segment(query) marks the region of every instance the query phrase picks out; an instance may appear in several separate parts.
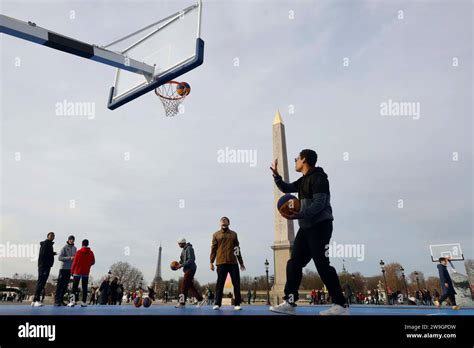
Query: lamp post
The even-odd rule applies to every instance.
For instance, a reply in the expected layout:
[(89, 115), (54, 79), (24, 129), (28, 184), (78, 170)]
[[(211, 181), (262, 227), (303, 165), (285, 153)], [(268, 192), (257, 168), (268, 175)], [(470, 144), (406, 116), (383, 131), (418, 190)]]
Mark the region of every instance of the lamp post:
[(264, 265), (265, 265), (266, 275), (266, 279), (267, 297), (267, 305), (270, 305), (270, 301), (269, 286), (269, 263), (267, 259), (266, 258)]
[(257, 291), (257, 277), (255, 277), (254, 280), (254, 294), (253, 303), (257, 302), (256, 301)]
[(384, 280), (385, 289), (386, 293), (386, 304), (389, 304), (388, 297), (388, 289), (386, 280), (385, 271), (385, 264), (382, 259), (379, 264), (380, 265)]
[(408, 291), (407, 287), (406, 278), (404, 273), (404, 269), (401, 265), (400, 270), (401, 274), (404, 284), (405, 288), (405, 292), (407, 303), (408, 305)]
[(417, 284), (418, 289), (420, 292), (419, 276), (418, 278), (419, 274), (416, 270), (414, 273)]

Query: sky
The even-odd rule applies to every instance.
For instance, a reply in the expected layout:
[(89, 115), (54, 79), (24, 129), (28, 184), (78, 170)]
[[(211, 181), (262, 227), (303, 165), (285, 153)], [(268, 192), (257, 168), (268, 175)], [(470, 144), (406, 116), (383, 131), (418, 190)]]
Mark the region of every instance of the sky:
[[(196, 277), (201, 283), (215, 281), (217, 275), (208, 269), (211, 237), (223, 215), (231, 217), (231, 228), (238, 233), (247, 270), (242, 275), (264, 275), (264, 259), (273, 260), (273, 183), (269, 167), (272, 160), (272, 121), (278, 109), (285, 123), (291, 181), (298, 178), (291, 161), (302, 148), (313, 148), (319, 155), (318, 165), (328, 172), (335, 220), (332, 243), (364, 246), (363, 260), (351, 257), (333, 257), (330, 262), (341, 272), (344, 258), (346, 270), (370, 276), (380, 274), (379, 260), (402, 263), (407, 273), (418, 269), (428, 276), (437, 274), (430, 257), (429, 244), (460, 243), (465, 257), (473, 259), (473, 70), (473, 13), (471, 1), (208, 1), (203, 1), (202, 36), (205, 43), (205, 64), (180, 78), (191, 84), (191, 93), (184, 102), (185, 113), (167, 119), (160, 101), (152, 92), (114, 111), (106, 109), (108, 96), (115, 74), (114, 68), (2, 34), (1, 39), (1, 193), (0, 245), (37, 245), (49, 231), (55, 231), (57, 252), (72, 233), (78, 242), (88, 237), (97, 260), (91, 275), (97, 279), (107, 272), (112, 263), (125, 260), (141, 270), (149, 283), (154, 277), (159, 243), (163, 245), (163, 279), (179, 277), (166, 266), (180, 255), (176, 240), (184, 236), (194, 245), (198, 267)], [(1, 13), (89, 43), (104, 45), (193, 3), (188, 1), (1, 1)], [(0, 277), (21, 273), (36, 274), (36, 260), (12, 256), (0, 258)], [(58, 103), (92, 103), (94, 115), (58, 115)], [(225, 149), (255, 153), (256, 162), (232, 163), (219, 161), (218, 154)], [(413, 107), (397, 114), (395, 108), (401, 104)], [(57, 274), (59, 265), (56, 261), (51, 274)]]

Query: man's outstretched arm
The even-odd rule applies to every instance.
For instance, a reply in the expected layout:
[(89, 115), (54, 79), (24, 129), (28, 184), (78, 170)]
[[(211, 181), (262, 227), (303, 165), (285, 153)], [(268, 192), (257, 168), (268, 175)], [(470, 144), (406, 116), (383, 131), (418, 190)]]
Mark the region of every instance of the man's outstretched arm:
[(292, 183), (288, 183), (284, 182), (281, 176), (278, 172), (277, 165), (278, 165), (278, 161), (279, 160), (275, 159), (270, 168), (272, 172), (275, 182), (275, 183), (281, 192), (285, 193), (289, 193), (298, 192), (298, 188), (299, 180), (296, 181)]

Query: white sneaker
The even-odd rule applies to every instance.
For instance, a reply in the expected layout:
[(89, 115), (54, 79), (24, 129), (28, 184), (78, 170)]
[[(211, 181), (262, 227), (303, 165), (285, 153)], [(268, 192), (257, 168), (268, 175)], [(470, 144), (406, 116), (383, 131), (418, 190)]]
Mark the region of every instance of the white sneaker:
[(218, 305), (214, 305), (213, 308), (213, 310), (220, 310), (220, 306)]
[(75, 306), (75, 302), (73, 301), (70, 302), (70, 304), (69, 302), (67, 306), (70, 307), (74, 307)]
[(320, 312), (320, 315), (349, 315), (349, 310), (347, 307), (343, 307), (339, 305), (335, 304), (334, 304), (328, 309)]
[(181, 303), (179, 303), (174, 307), (177, 308), (185, 308), (185, 304)]
[(34, 307), (42, 307), (43, 305), (41, 302), (37, 301), (34, 302), (33, 301), (31, 305)]
[(87, 303), (86, 302), (82, 302), (81, 305), (81, 307), (87, 307)]
[(240, 307), (242, 306), (234, 306), (234, 310), (238, 311), (243, 309)]
[(292, 306), (292, 305), (285, 301), (279, 305), (269, 307), (270, 311), (283, 314), (291, 315), (295, 315), (296, 314), (295, 307), (297, 306)]

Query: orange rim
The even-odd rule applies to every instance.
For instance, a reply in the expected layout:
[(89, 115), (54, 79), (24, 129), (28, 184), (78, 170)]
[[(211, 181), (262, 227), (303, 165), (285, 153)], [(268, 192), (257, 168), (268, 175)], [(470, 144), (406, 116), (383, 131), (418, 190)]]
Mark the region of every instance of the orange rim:
[(176, 81), (170, 81), (162, 85), (155, 89), (155, 94), (161, 98), (163, 98), (169, 100), (179, 100), (184, 98), (188, 95), (179, 96), (181, 95), (179, 95), (175, 97), (166, 96), (159, 93), (158, 89), (163, 86), (167, 84), (171, 86), (172, 85), (177, 85), (181, 84), (180, 82)]

